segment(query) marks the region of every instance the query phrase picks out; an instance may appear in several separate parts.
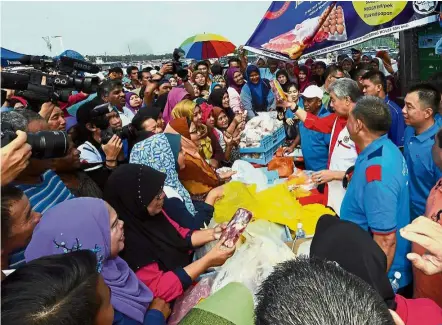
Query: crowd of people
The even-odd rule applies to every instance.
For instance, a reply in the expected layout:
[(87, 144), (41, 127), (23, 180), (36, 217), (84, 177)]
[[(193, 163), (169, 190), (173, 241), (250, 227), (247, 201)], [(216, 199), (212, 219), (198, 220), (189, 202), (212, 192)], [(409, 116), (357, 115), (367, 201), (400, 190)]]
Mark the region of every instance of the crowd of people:
[[(175, 303), (208, 269), (223, 265), (235, 252), (235, 247), (226, 247), (220, 238), (226, 224), (207, 227), (213, 218), (216, 204), (225, 195), (224, 186), (235, 173), (221, 170), (239, 160), (241, 137), (248, 121), (262, 113), (275, 111), (286, 132), (285, 154), (290, 155), (300, 146), (306, 170), (314, 171), (312, 178), (336, 215), (324, 215), (318, 221), (308, 257), (302, 257), (279, 264), (261, 286), (255, 301), (243, 283), (231, 283), (198, 304), (182, 319), (181, 324), (442, 324), (442, 126), (441, 75), (428, 82), (409, 86), (401, 97), (397, 68), (386, 52), (381, 51), (373, 58), (353, 48), (351, 57), (341, 55), (333, 65), (308, 58), (303, 65), (262, 57), (250, 65), (242, 49), (238, 57), (230, 57), (227, 70), (219, 63), (206, 60), (177, 69), (176, 62), (142, 69), (134, 67), (110, 69), (95, 94), (73, 93), (67, 102), (38, 102), (17, 96), (9, 89), (1, 113), (1, 126), (16, 133), (17, 137), (1, 149), (1, 252), (2, 284), (1, 317), (3, 324), (80, 324), (84, 325), (137, 324), (165, 324)], [(66, 155), (62, 157), (36, 157), (27, 141), (28, 134), (41, 131), (65, 131), (68, 135)], [(216, 243), (202, 258), (194, 259), (194, 250), (211, 242)], [(270, 81), (278, 81), (285, 96), (273, 92)]]

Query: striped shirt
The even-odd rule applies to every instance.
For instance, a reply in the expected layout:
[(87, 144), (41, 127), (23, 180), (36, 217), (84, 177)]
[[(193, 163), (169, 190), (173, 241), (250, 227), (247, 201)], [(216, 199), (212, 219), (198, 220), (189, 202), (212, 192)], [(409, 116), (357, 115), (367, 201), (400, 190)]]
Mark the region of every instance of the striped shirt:
[[(73, 198), (74, 196), (65, 185), (57, 174), (51, 170), (47, 170), (42, 176), (42, 182), (38, 184), (14, 184), (22, 190), (29, 200), (33, 210), (42, 214), (57, 204)], [(14, 269), (25, 263), (24, 252), (26, 248), (23, 248), (10, 255), (9, 260), (9, 268)]]

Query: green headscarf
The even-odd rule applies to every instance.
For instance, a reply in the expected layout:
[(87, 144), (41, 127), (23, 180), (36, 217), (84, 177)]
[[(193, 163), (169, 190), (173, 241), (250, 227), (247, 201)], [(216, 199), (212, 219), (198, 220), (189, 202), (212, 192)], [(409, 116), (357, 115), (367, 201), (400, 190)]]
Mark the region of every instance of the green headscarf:
[(181, 321), (178, 325), (254, 325), (254, 304), (252, 295), (248, 288), (242, 284), (237, 282), (232, 282), (195, 306)]

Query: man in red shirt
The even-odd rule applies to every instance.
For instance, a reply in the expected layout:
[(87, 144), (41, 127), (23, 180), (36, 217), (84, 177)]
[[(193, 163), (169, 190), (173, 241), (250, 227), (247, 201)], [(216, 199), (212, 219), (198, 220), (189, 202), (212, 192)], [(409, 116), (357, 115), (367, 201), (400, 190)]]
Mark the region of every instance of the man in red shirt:
[[(350, 138), (346, 125), (349, 113), (354, 107), (357, 100), (363, 96), (356, 81), (346, 78), (342, 78), (337, 80), (330, 85), (330, 90), (331, 106), (336, 112), (325, 117), (321, 118), (304, 110), (292, 107), (292, 110), (299, 119), (303, 122), (305, 127), (318, 132), (331, 134), (331, 138), (329, 150), (328, 169), (317, 172), (313, 176), (313, 180), (318, 184), (328, 183), (327, 193), (328, 199), (327, 203), (339, 216), (342, 201), (345, 194), (345, 189), (343, 186), (343, 181), (346, 172), (350, 167), (354, 166), (358, 153), (356, 146)], [(287, 103), (286, 107), (294, 104), (292, 103)]]

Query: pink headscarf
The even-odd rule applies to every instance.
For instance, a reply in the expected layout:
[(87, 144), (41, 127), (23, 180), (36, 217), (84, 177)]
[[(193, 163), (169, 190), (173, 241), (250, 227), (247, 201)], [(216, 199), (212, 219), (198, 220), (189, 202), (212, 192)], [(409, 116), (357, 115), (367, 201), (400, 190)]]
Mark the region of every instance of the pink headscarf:
[(177, 87), (175, 87), (169, 92), (166, 104), (163, 113), (163, 119), (166, 126), (172, 118), (172, 117), (171, 113), (174, 107), (187, 96), (190, 94), (183, 88)]

